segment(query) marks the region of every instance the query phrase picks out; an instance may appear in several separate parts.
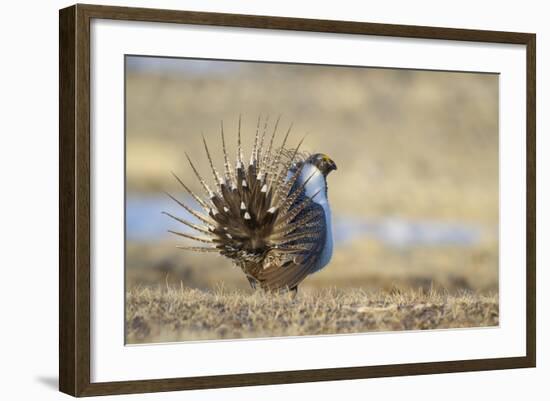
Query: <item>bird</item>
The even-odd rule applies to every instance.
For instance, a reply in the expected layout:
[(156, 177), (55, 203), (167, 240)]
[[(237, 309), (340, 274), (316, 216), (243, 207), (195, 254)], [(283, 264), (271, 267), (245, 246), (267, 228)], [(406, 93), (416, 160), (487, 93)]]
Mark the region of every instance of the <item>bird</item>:
[(213, 179), (213, 184), (204, 179), (187, 153), (185, 153), (190, 168), (202, 188), (204, 195), (200, 196), (189, 188), (176, 174), (172, 173), (176, 180), (200, 208), (195, 209), (168, 193), (166, 194), (200, 223), (196, 224), (168, 212), (162, 212), (172, 219), (192, 229), (193, 233), (171, 230), (167, 230), (172, 234), (194, 241), (194, 245), (177, 246), (187, 251), (216, 253), (230, 259), (245, 275), (252, 289), (261, 289), (267, 292), (298, 292), (298, 286), (308, 276), (326, 267), (332, 258), (333, 250), (332, 216), (328, 195), (327, 176), (337, 168), (334, 161), (324, 153), (311, 153), (299, 151), (305, 137), (301, 139), (295, 148), (286, 147), (293, 126), (291, 123), (279, 147), (273, 146), (282, 117), (278, 117), (273, 127), (268, 124), (269, 116), (264, 118), (260, 115), (257, 120), (253, 146), (248, 163), (244, 161), (241, 138), (242, 116), (238, 118), (236, 160), (234, 164), (230, 162), (226, 145), (223, 120), (220, 124), (220, 136), (223, 155), (223, 169), (220, 174), (216, 168), (204, 135), (202, 141)]

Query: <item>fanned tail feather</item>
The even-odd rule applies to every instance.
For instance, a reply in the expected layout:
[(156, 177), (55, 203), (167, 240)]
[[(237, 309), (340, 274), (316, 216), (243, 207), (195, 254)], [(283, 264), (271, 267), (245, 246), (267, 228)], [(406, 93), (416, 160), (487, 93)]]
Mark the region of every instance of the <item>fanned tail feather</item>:
[(207, 216), (202, 214), (202, 213), (196, 211), (188, 206), (183, 202), (180, 201), (169, 193), (166, 193), (166, 195), (176, 202), (176, 203), (184, 209), (189, 213), (201, 221), (206, 224), (210, 224), (211, 220)]
[(281, 115), (279, 115), (275, 123), (274, 127), (268, 147), (268, 148), (265, 153), (262, 164), (260, 174), (263, 177), (266, 173), (267, 175), (267, 169), (270, 164), (272, 155), (271, 151), (272, 152), (274, 141), (281, 118)]
[(221, 179), (219, 175), (219, 174), (214, 166), (204, 135), (202, 137), (205, 150), (212, 172), (213, 176), (218, 188), (221, 186)]
[(209, 186), (206, 183), (199, 173), (191, 160), (191, 159), (187, 153), (185, 153), (185, 155), (195, 175), (201, 184), (206, 193), (207, 193), (208, 197), (212, 197), (213, 193)]
[(221, 133), (222, 149), (224, 156), (224, 171), (226, 183), (233, 184), (233, 172), (231, 166), (229, 162), (226, 146), (225, 139), (223, 124), (223, 121), (221, 121)]
[[(305, 196), (305, 187), (311, 176), (299, 185), (295, 185), (305, 163), (297, 163), (296, 158), (304, 139), (300, 140), (296, 148), (289, 151), (286, 147), (292, 128), (291, 124), (278, 148), (273, 147), (281, 117), (275, 121), (269, 143), (266, 139), (269, 117), (257, 119), (253, 145), (250, 154), (250, 161), (247, 167), (242, 163), (244, 157), (241, 139), (242, 117), (238, 119), (235, 168), (233, 169), (228, 154), (223, 121), (220, 122), (221, 145), (223, 156), (223, 175), (219, 174), (204, 136), (203, 144), (214, 183), (212, 188), (201, 175), (189, 156), (185, 154), (191, 168), (207, 197), (203, 199), (195, 193), (173, 172), (175, 179), (208, 215), (201, 213), (169, 194), (167, 195), (201, 223), (197, 224), (167, 212), (162, 212), (172, 219), (202, 234), (202, 237), (174, 230), (170, 232), (187, 240), (209, 244), (209, 247), (193, 246), (177, 246), (182, 249), (198, 252), (217, 252), (233, 260), (250, 277), (256, 278), (267, 288), (272, 285), (266, 277), (274, 277), (280, 280), (287, 275), (271, 272), (274, 268), (282, 269), (297, 261), (307, 261), (321, 230), (316, 221), (320, 216), (319, 210), (307, 210), (316, 194), (310, 198)], [(292, 282), (296, 281), (303, 273), (292, 275)]]
[(172, 174), (183, 188), (204, 210), (208, 210), (211, 208), (204, 201), (186, 186), (182, 181), (176, 174), (172, 172)]

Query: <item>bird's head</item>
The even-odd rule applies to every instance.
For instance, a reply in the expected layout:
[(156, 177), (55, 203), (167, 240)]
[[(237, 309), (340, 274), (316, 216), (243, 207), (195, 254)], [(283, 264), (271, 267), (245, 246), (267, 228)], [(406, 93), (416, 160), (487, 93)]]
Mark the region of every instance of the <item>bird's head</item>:
[(319, 170), (323, 175), (326, 178), (330, 172), (338, 169), (335, 163), (330, 157), (325, 154), (319, 153), (310, 155), (305, 162), (310, 163), (319, 169)]

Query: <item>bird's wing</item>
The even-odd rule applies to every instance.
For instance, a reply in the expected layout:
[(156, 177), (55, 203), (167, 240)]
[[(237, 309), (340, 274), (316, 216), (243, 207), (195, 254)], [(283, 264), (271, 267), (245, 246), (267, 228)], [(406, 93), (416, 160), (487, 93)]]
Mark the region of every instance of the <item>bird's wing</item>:
[[(289, 247), (304, 248), (297, 253), (291, 254), (287, 257), (273, 258), (274, 262), (269, 261), (269, 257), (264, 260), (264, 268), (257, 273), (257, 279), (262, 287), (269, 290), (293, 289), (308, 275), (314, 272), (321, 256), (327, 233), (327, 224), (323, 207), (311, 201), (308, 206), (288, 226), (287, 231), (291, 231), (280, 238), (280, 245)], [(278, 254), (277, 245), (270, 253)]]

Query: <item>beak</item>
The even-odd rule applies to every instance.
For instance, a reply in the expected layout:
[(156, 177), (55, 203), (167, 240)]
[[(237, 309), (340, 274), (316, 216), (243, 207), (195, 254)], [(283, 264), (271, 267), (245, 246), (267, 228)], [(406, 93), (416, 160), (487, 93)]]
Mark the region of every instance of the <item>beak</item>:
[(329, 169), (328, 168), (328, 172), (335, 170), (337, 170), (337, 166), (333, 160), (327, 157), (327, 161)]

